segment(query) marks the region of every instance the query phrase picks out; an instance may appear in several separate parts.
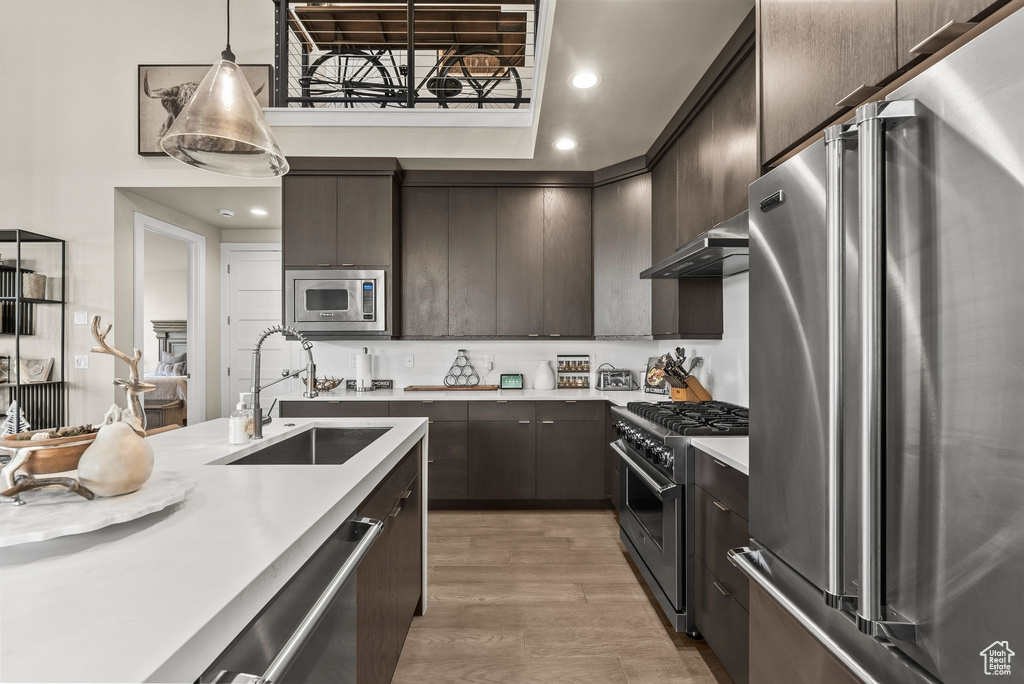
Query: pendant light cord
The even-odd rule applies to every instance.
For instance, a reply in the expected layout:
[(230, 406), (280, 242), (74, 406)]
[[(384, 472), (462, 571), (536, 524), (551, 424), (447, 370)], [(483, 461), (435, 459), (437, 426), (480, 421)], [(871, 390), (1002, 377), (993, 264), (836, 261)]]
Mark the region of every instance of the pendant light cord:
[(230, 45), (230, 0), (226, 0), (226, 47), (224, 51), (222, 51), (222, 59), (235, 62), (235, 56), (232, 51)]

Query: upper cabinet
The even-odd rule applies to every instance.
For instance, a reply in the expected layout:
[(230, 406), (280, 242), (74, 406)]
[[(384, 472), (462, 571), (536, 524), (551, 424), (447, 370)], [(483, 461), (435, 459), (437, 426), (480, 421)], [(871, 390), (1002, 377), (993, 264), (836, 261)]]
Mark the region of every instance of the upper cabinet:
[(328, 267), (336, 265), (338, 229), (337, 223), (338, 211), (337, 179), (331, 176), (306, 176), (290, 174), (282, 178), (283, 198), (283, 262), (285, 267), (299, 266)]
[(588, 337), (593, 335), (592, 189), (588, 188), (570, 188), (544, 187), (544, 252), (543, 267), (544, 289), (544, 332), (550, 336)]
[(769, 161), (820, 128), (847, 106), (858, 103), (868, 95), (851, 95), (882, 82), (897, 69), (896, 20), (896, 0), (861, 0), (838, 2), (831, 0), (809, 0), (801, 3), (788, 0), (759, 0), (762, 109), (762, 159)]
[(545, 240), (544, 203), (545, 189), (540, 187), (497, 188), (497, 265), (496, 269), (497, 291), (497, 334), (503, 336), (539, 336), (544, 333), (544, 278)]
[(447, 337), (449, 330), (448, 316), (449, 312), (449, 247), (448, 188), (424, 187), (410, 187), (402, 190), (402, 279), (403, 335), (418, 337)]
[(448, 190), (449, 203), (448, 214), (449, 221), (448, 240), (449, 267), (448, 282), (448, 321), (449, 335), (454, 337), (471, 336), (496, 336), (496, 188), (452, 187)]
[(647, 336), (651, 334), (651, 295), (652, 281), (638, 279), (638, 273), (651, 265), (651, 173), (643, 174), (597, 187), (593, 190), (594, 318), (594, 335), (600, 337)]
[(393, 174), (363, 175), (341, 171), (334, 173), (327, 169), (318, 169), (315, 174), (305, 174), (298, 170), (285, 176), (282, 181), (283, 205), (283, 259), (285, 267), (333, 268), (366, 267), (390, 267), (395, 263), (399, 240), (399, 190)]
[[(752, 53), (737, 68), (712, 99), (713, 132), (710, 153), (712, 157), (711, 170), (712, 226), (747, 210), (749, 185), (760, 176), (757, 143), (756, 59)], [(682, 151), (680, 157), (680, 196), (684, 177)], [(706, 230), (706, 226), (695, 234), (691, 232), (689, 239)]]
[[(1004, 3), (990, 0), (900, 0), (897, 4), (897, 19), (898, 63), (901, 68), (916, 58), (934, 51), (930, 46), (921, 44), (952, 22), (956, 24), (964, 24), (972, 20), (991, 6)], [(945, 29), (948, 36), (956, 36), (959, 29), (955, 26)], [(910, 52), (919, 45), (921, 50)], [(939, 34), (940, 44), (944, 36)]]
[[(652, 199), (651, 264), (655, 263), (671, 255), (679, 245), (677, 229), (678, 224), (677, 189), (677, 159), (678, 143), (675, 143), (651, 170)], [(659, 280), (651, 280), (652, 334), (656, 336), (672, 336), (678, 333), (679, 282), (675, 280)]]
[(706, 231), (716, 223), (715, 210), (719, 202), (714, 194), (714, 176), (713, 165), (715, 144), (721, 141), (716, 139), (712, 107), (707, 105), (682, 133), (677, 143), (676, 200), (677, 227), (676, 246), (680, 246), (693, 240), (701, 233)]

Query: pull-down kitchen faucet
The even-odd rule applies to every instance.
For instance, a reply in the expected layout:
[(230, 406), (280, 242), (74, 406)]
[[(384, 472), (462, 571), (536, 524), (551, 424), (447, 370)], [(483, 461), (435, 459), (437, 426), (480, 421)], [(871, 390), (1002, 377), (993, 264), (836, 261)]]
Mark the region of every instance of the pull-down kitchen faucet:
[(316, 370), (311, 349), (313, 344), (299, 332), (288, 326), (279, 325), (270, 327), (261, 334), (254, 345), (252, 361), (252, 382), (251, 387), (252, 401), (251, 408), (253, 415), (253, 439), (262, 439), (262, 426), (271, 422), (271, 416), (263, 417), (260, 402), (260, 391), (282, 381), (297, 376), (302, 373), (302, 369), (291, 372), (285, 372), (281, 378), (260, 386), (260, 374), (261, 348), (265, 339), (276, 332), (285, 335), (289, 334), (296, 337), (307, 354), (306, 377), (306, 389), (303, 396), (307, 398), (313, 398), (317, 396), (316, 385)]

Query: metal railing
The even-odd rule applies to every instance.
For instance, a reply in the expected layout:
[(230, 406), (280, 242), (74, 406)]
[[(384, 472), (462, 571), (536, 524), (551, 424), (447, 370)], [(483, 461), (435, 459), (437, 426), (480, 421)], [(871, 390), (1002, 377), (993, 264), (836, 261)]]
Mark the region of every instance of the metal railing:
[(313, 2), (302, 0), (276, 0), (276, 60), (275, 83), (276, 106), (328, 108), (369, 108), (516, 109), (529, 107), (534, 80), (536, 21), (540, 0), (525, 0), (495, 4), (470, 4), (449, 0), (398, 0)]

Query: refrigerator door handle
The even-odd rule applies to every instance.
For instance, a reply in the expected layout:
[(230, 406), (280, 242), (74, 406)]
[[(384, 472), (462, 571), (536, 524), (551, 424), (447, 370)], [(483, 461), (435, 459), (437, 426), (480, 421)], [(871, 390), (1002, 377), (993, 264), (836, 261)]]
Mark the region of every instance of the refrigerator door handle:
[(762, 567), (761, 552), (748, 547), (737, 547), (726, 552), (730, 562), (778, 604), (827, 649), (833, 656), (862, 681), (871, 684), (881, 684), (881, 682), (834, 639), (830, 633), (809, 616), (776, 585)]
[(882, 528), (882, 487), (884, 442), (883, 427), (883, 357), (885, 265), (885, 159), (884, 136), (886, 120), (897, 121), (916, 116), (917, 100), (894, 100), (869, 103), (858, 108), (856, 116), (858, 147), (859, 211), (860, 228), (859, 247), (859, 316), (860, 330), (859, 349), (861, 357), (860, 398), (861, 410), (859, 421), (861, 490), (858, 511), (861, 532), (859, 562), (860, 593), (856, 614), (857, 627), (864, 633), (884, 639), (914, 641), (916, 629), (912, 623), (886, 621), (884, 608)]
[(847, 140), (855, 137), (856, 127), (847, 123), (827, 128), (824, 135), (826, 155), (826, 251), (828, 370), (826, 478), (827, 578), (823, 593), (826, 604), (836, 609), (853, 611), (856, 607), (856, 596), (844, 594), (843, 509), (843, 405), (844, 389), (843, 364), (845, 299), (843, 286), (845, 277), (844, 220), (844, 184), (843, 163)]

